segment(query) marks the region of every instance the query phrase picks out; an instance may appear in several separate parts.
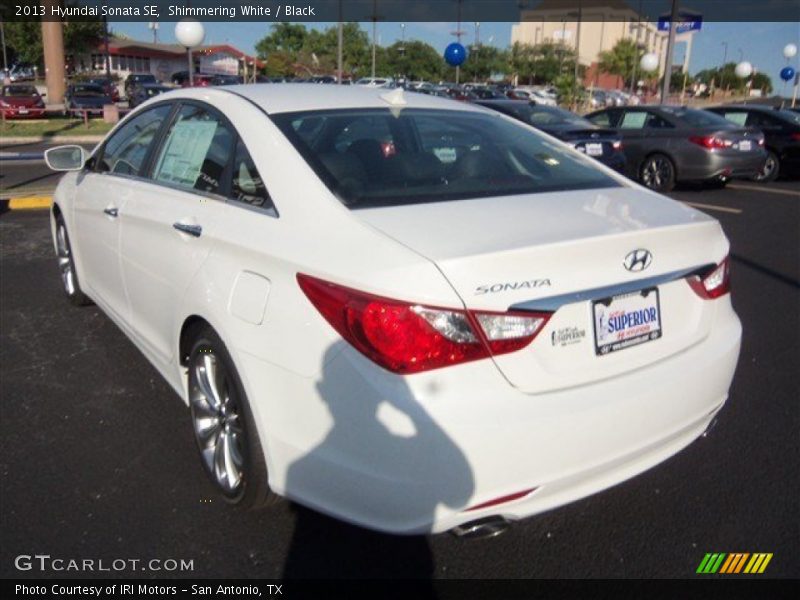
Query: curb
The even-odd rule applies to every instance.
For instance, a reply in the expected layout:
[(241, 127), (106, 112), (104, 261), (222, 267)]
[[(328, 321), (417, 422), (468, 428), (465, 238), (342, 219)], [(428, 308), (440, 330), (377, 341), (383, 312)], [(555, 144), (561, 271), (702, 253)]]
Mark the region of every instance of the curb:
[(31, 196), (27, 197), (14, 197), (7, 199), (0, 200), (6, 210), (21, 210), (44, 209), (49, 209), (52, 205), (52, 196)]
[(77, 135), (75, 136), (22, 136), (12, 137), (0, 136), (0, 148), (7, 144), (24, 144), (28, 143), (32, 144), (37, 143), (48, 142), (55, 145), (59, 144), (80, 143), (99, 143), (104, 139), (105, 135), (87, 135), (83, 136)]

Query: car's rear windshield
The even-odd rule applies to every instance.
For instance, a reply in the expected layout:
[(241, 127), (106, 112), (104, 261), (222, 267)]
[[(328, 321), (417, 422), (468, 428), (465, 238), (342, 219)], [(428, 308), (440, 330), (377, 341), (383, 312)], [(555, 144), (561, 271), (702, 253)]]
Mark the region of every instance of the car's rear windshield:
[(31, 85), (17, 85), (13, 86), (3, 86), (3, 96), (8, 97), (12, 97), (33, 96), (37, 95), (37, 91), (35, 87)]
[(582, 157), (537, 133), (495, 114), (456, 110), (405, 109), (394, 111), (386, 109), (336, 110), (276, 114), (272, 119), (333, 193), (350, 208), (405, 205), (462, 199), (571, 190), (618, 187), (618, 181), (598, 169), (590, 159)]
[(707, 111), (683, 107), (660, 107), (666, 112), (680, 119), (687, 125), (691, 127), (716, 127), (729, 128), (733, 126), (730, 121), (719, 115)]
[(77, 94), (91, 96), (101, 96), (105, 94), (105, 92), (101, 86), (93, 84), (83, 84), (74, 86), (73, 91)]

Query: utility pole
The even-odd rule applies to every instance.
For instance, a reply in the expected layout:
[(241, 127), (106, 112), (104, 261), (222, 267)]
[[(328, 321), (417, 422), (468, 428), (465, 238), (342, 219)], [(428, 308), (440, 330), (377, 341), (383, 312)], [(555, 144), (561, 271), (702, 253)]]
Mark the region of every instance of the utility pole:
[(373, 0), (372, 28), (372, 50), (371, 73), (371, 77), (375, 79), (376, 73), (376, 26), (378, 17), (377, 16), (377, 0)]
[(8, 71), (7, 54), (5, 39), (4, 30), (4, 23), (0, 18), (0, 42), (2, 46), (4, 78)]
[(576, 55), (574, 71), (573, 96), (574, 97), (573, 101), (575, 106), (578, 107), (578, 83), (580, 60), (580, 40), (581, 32), (582, 10), (582, 1), (579, 0), (578, 8), (576, 32)]
[(111, 80), (110, 64), (109, 47), (109, 38), (107, 18), (105, 16), (103, 20), (104, 32), (104, 42), (105, 64), (106, 76), (109, 81)]
[(669, 93), (672, 71), (674, 46), (679, 14), (678, 5), (678, 0), (672, 0), (672, 8), (670, 22), (669, 34), (667, 46), (667, 54), (665, 64), (665, 71), (661, 93), (661, 104), (665, 103)]
[(643, 0), (639, 0), (639, 7), (637, 15), (636, 38), (635, 43), (634, 60), (630, 85), (630, 94), (636, 94), (636, 79), (639, 60), (639, 53), (640, 35), (642, 19), (642, 8)]
[[(63, 102), (65, 89), (65, 61), (63, 39), (63, 25), (61, 21), (42, 20), (41, 24), (43, 49), (48, 103), (53, 104), (59, 104)], [(42, 4), (45, 8), (46, 14), (51, 14), (51, 8), (57, 4), (57, 0), (43, 0)]]
[(342, 85), (343, 67), (343, 34), (342, 11), (342, 0), (339, 0), (338, 5), (338, 16), (337, 39), (337, 84)]

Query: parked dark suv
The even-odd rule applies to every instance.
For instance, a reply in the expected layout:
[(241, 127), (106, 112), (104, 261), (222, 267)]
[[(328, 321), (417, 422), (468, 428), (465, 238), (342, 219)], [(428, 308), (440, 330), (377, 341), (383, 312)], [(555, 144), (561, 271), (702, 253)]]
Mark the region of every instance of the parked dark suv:
[(760, 129), (765, 137), (765, 143), (768, 154), (764, 168), (753, 178), (757, 181), (771, 181), (777, 178), (779, 174), (800, 176), (800, 113), (789, 110), (777, 110), (769, 106), (739, 105), (729, 105), (709, 108), (705, 109), (713, 112), (740, 126), (754, 127)]
[(133, 73), (128, 75), (125, 81), (124, 87), (126, 98), (130, 98), (132, 95), (136, 87), (143, 84), (154, 84), (159, 83), (155, 76), (151, 73)]

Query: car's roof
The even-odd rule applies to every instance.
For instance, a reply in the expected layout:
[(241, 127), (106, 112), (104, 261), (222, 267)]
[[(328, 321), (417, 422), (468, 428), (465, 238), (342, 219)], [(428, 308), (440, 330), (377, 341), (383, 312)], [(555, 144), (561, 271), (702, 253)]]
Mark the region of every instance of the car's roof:
[(322, 110), (357, 108), (390, 108), (395, 107), (437, 109), (471, 111), (483, 111), (483, 109), (465, 103), (430, 95), (401, 92), (405, 104), (394, 104), (384, 97), (397, 94), (397, 90), (356, 86), (348, 86), (293, 83), (264, 83), (229, 86), (224, 90), (244, 97), (270, 114)]

